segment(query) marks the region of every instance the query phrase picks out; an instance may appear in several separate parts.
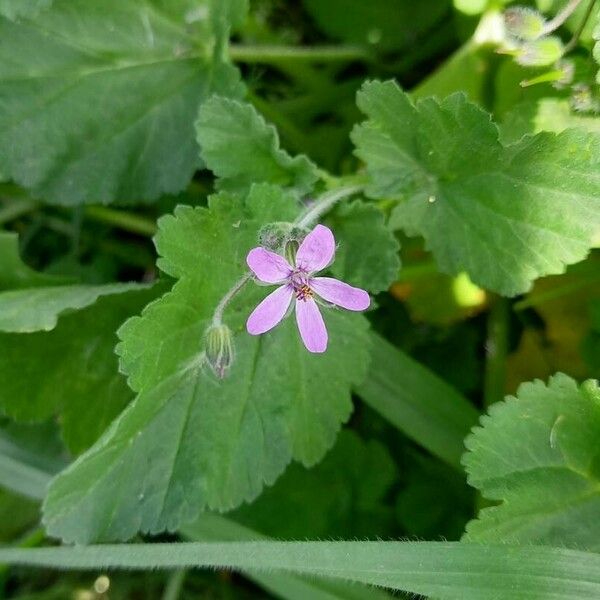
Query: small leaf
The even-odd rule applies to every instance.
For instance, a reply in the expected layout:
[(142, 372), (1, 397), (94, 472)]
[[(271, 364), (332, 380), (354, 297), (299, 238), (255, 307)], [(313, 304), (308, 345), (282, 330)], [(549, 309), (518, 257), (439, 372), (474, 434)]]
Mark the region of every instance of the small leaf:
[(317, 178), (316, 167), (306, 156), (302, 155), (292, 158), (279, 146), (279, 139), (275, 128), (264, 120), (251, 105), (217, 96), (208, 100), (201, 106), (196, 124), (197, 138), (201, 148), (201, 157), (206, 164), (219, 178), (218, 187), (224, 190), (246, 192), (253, 183), (265, 182), (294, 188), (300, 193), (309, 192)]
[(396, 278), (400, 269), (399, 244), (391, 230), (386, 227), (383, 213), (373, 205), (357, 200), (350, 204), (340, 205), (327, 220), (343, 243), (339, 245), (336, 251), (336, 259), (331, 268), (333, 275), (352, 284), (369, 290), (375, 293), (386, 290)]
[(303, 346), (292, 318), (288, 319), (268, 334), (258, 337), (248, 335), (244, 325), (250, 311), (266, 294), (264, 288), (248, 284), (225, 311), (224, 320), (234, 334), (236, 358), (226, 379), (218, 381), (203, 361), (203, 337), (217, 303), (246, 270), (245, 256), (257, 242), (258, 233), (267, 217), (285, 221), (299, 210), (293, 197), (263, 184), (252, 189), (246, 202), (224, 193), (210, 198), (209, 208), (178, 207), (174, 215), (161, 218), (156, 242), (163, 271), (180, 279), (171, 292), (148, 306), (141, 316), (129, 320), (120, 331), (121, 366), (138, 396), (91, 449), (52, 483), (43, 516), (49, 532), (65, 539), (88, 543), (93, 540), (127, 539), (138, 531), (151, 532), (176, 529), (183, 522), (194, 519), (202, 508), (225, 510), (256, 498), (265, 484), (272, 484), (293, 458), (308, 466), (318, 462), (333, 444), (341, 424), (351, 413), (350, 386), (363, 379), (369, 361), (366, 322), (363, 316), (330, 310), (324, 316), (330, 332), (330, 347), (324, 355), (309, 354)]
[(583, 260), (600, 235), (600, 179), (597, 174), (600, 163), (600, 135), (578, 130), (567, 130), (559, 135), (544, 133), (526, 137), (511, 146), (502, 146), (498, 140), (498, 131), (488, 115), (457, 93), (440, 102), (430, 97), (414, 105), (394, 82), (365, 84), (358, 96), (358, 105), (370, 118), (352, 132), (358, 155), (366, 164), (372, 182), (367, 191), (375, 198), (396, 198), (399, 202), (392, 215), (391, 226), (402, 228), (411, 235), (422, 234), (443, 271), (452, 274), (466, 271), (474, 283), (508, 296), (529, 290), (533, 280), (543, 275), (562, 273), (567, 265)]
[[(200, 160), (192, 126), (200, 103), (211, 94), (239, 95), (241, 91), (237, 70), (221, 58), (226, 26), (224, 19), (229, 13), (214, 0), (135, 1), (131, 0), (55, 0), (50, 8), (12, 21), (0, 18), (0, 95), (3, 104), (0, 113), (0, 171), (31, 191), (33, 195), (58, 204), (72, 205), (88, 202), (108, 203), (116, 200), (154, 200), (164, 193), (176, 193), (187, 185)], [(244, 8), (239, 2), (225, 2), (225, 7)]]
[(470, 541), (531, 543), (584, 548), (595, 551), (600, 550), (600, 455), (598, 449), (600, 430), (600, 390), (596, 381), (589, 380), (580, 385), (564, 374), (556, 374), (546, 385), (539, 380), (521, 385), (515, 397), (508, 397), (505, 401), (492, 406), (465, 443), (469, 451), (463, 459), (469, 478), (469, 483), (482, 491), (486, 498), (501, 501), (501, 505), (483, 509), (477, 520), (471, 521), (467, 527), (466, 539)]

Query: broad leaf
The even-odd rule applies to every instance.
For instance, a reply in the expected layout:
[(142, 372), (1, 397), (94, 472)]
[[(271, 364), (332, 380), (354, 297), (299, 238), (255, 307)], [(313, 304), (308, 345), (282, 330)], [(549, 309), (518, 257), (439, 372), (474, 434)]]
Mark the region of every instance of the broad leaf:
[(53, 0), (0, 0), (0, 15), (13, 20), (23, 17), (35, 15), (44, 8), (48, 8), (52, 4)]
[(457, 93), (440, 102), (430, 97), (413, 104), (394, 82), (365, 84), (358, 96), (358, 105), (370, 118), (352, 132), (358, 155), (366, 163), (371, 182), (368, 192), (376, 198), (394, 198), (400, 201), (392, 216), (392, 224), (412, 235), (422, 234), (443, 271), (455, 274), (465, 270), (474, 283), (508, 296), (526, 291), (538, 276), (564, 272), (565, 265), (581, 261), (600, 238), (600, 176), (600, 135), (577, 130), (566, 130), (561, 134), (541, 133), (505, 147), (498, 140), (498, 131), (488, 115)]
[(317, 179), (316, 167), (304, 154), (293, 158), (280, 148), (278, 134), (274, 127), (266, 123), (262, 116), (249, 104), (217, 96), (208, 100), (201, 106), (196, 124), (197, 139), (201, 149), (201, 156), (206, 164), (219, 178), (218, 185), (220, 189), (234, 191), (247, 191), (253, 183), (266, 182), (295, 188), (301, 193), (309, 191)]
[(332, 226), (343, 243), (339, 244), (336, 253), (336, 260), (331, 267), (333, 274), (337, 277), (354, 285), (376, 292), (385, 291), (396, 278), (400, 268), (399, 245), (393, 233), (385, 224), (383, 213), (373, 205), (357, 200), (350, 204), (342, 204), (328, 219), (328, 223)]
[(172, 291), (150, 305), (140, 317), (129, 320), (120, 331), (122, 366), (138, 396), (93, 447), (53, 482), (45, 506), (45, 522), (50, 534), (78, 542), (129, 538), (138, 531), (151, 532), (176, 529), (182, 522), (192, 520), (203, 507), (226, 510), (257, 497), (265, 484), (272, 484), (293, 458), (309, 466), (320, 460), (333, 443), (340, 425), (351, 413), (350, 386), (363, 379), (369, 358), (365, 319), (359, 315), (330, 311), (324, 316), (330, 332), (330, 349), (323, 355), (310, 354), (303, 348), (292, 317), (261, 338), (247, 335), (244, 324), (249, 313), (266, 292), (251, 282), (225, 311), (224, 320), (233, 332), (237, 355), (228, 377), (218, 381), (204, 362), (202, 338), (218, 302), (246, 270), (245, 255), (257, 242), (258, 231), (267, 220), (290, 220), (299, 211), (293, 198), (266, 186), (256, 186), (245, 203), (229, 195), (212, 196), (209, 208), (178, 207), (174, 216), (163, 217), (156, 241), (162, 270), (179, 279)]
[(71, 205), (86, 202), (108, 203), (117, 199), (154, 199), (165, 193), (179, 192), (186, 186), (199, 162), (193, 127), (199, 103), (213, 92), (236, 95), (240, 93), (237, 71), (221, 58), (228, 8), (237, 13), (242, 7), (241, 3), (187, 0), (151, 0), (141, 3), (130, 0), (55, 0), (51, 8), (15, 21), (0, 19), (0, 170), (36, 195), (54, 203)]
[(309, 470), (297, 464), (292, 465), (274, 486), (266, 491), (251, 505), (242, 507), (228, 516), (235, 521), (278, 539), (296, 539), (300, 538), (321, 539), (325, 537), (374, 537), (387, 534), (392, 520), (392, 511), (383, 501), (396, 477), (395, 466), (385, 447), (375, 441), (365, 442), (350, 430), (341, 433), (335, 446), (320, 464)]
[(28, 334), (0, 334), (0, 379), (3, 383), (0, 389), (0, 408), (14, 419), (22, 421), (40, 421), (59, 413), (64, 440), (75, 454), (90, 446), (133, 397), (123, 375), (118, 372), (118, 362), (113, 350), (117, 342), (116, 330), (127, 318), (138, 312), (156, 295), (156, 290), (139, 287), (101, 298), (94, 304), (76, 312), (63, 316), (53, 331)]
[(490, 407), (489, 415), (482, 418), (481, 425), (465, 442), (469, 451), (463, 459), (471, 484), (482, 491), (485, 497), (503, 502), (498, 506), (482, 509), (478, 519), (468, 524), (466, 539), (470, 541), (503, 541), (568, 546), (596, 551), (600, 550), (600, 453), (598, 445), (600, 434), (600, 390), (596, 381), (589, 380), (579, 386), (566, 375), (557, 374), (546, 385), (540, 381), (522, 384), (516, 396)]

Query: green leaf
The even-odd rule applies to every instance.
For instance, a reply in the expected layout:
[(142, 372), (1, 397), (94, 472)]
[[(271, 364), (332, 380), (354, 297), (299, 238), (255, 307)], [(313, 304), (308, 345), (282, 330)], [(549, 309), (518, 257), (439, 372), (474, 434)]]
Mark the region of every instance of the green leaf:
[(349, 42), (369, 45), (384, 51), (401, 49), (414, 44), (419, 36), (427, 31), (442, 18), (449, 8), (449, 0), (421, 0), (417, 3), (394, 0), (371, 0), (367, 2), (360, 0), (304, 0), (305, 7), (322, 30), (333, 37)]
[(109, 203), (115, 200), (154, 200), (164, 193), (175, 193), (185, 188), (199, 162), (193, 127), (199, 103), (211, 94), (240, 95), (237, 71), (222, 59), (224, 19), (211, 18), (212, 0), (151, 0), (141, 3), (131, 0), (56, 0), (49, 9), (14, 22), (0, 18), (0, 95), (3, 104), (0, 113), (0, 170), (38, 197), (59, 204), (71, 205), (87, 202)]
[[(390, 596), (382, 590), (332, 579), (308, 577), (293, 574), (278, 572), (265, 573), (260, 571), (245, 571), (244, 575), (277, 597), (286, 600), (345, 600), (390, 600)], [(184, 537), (193, 541), (250, 541), (264, 539), (268, 539), (263, 535), (227, 518), (211, 514), (205, 514), (193, 522), (184, 526), (181, 532)]]
[(3, 382), (0, 392), (0, 406), (5, 413), (18, 421), (39, 421), (59, 413), (64, 440), (72, 452), (78, 453), (90, 446), (133, 397), (124, 377), (118, 371), (118, 362), (113, 350), (117, 342), (116, 330), (129, 317), (138, 312), (156, 295), (156, 290), (139, 287), (101, 298), (95, 304), (61, 318), (56, 328), (51, 331), (28, 334), (0, 334), (0, 354), (4, 357), (0, 364), (0, 378)]
[(541, 133), (505, 147), (498, 140), (498, 131), (488, 115), (457, 93), (441, 101), (431, 98), (421, 100), (414, 105), (394, 82), (365, 84), (358, 96), (358, 105), (370, 118), (352, 132), (358, 155), (366, 163), (371, 182), (368, 192), (376, 198), (394, 198), (401, 201), (392, 214), (391, 225), (402, 228), (411, 235), (422, 234), (443, 271), (453, 274), (466, 271), (474, 283), (508, 296), (528, 291), (534, 279), (543, 275), (563, 272), (566, 265), (581, 261), (598, 241), (600, 226), (600, 179), (597, 175), (600, 158), (600, 139), (598, 135), (577, 130), (567, 130), (559, 135)]
[(395, 466), (385, 447), (375, 441), (364, 442), (353, 432), (349, 430), (341, 433), (335, 446), (320, 464), (308, 470), (300, 465), (293, 464), (273, 487), (266, 490), (252, 505), (244, 506), (227, 516), (238, 522), (278, 539), (318, 538), (347, 536), (356, 538), (382, 536), (387, 534), (392, 518), (391, 510), (382, 502), (396, 476)]
[(47, 8), (52, 5), (53, 0), (0, 0), (0, 15), (12, 20), (24, 17), (35, 15), (43, 9)]
[(492, 598), (510, 598), (514, 600), (586, 600), (600, 596), (600, 556), (595, 553), (548, 547), (432, 542), (287, 542), (258, 541), (252, 542), (165, 543), (22, 549), (0, 548), (0, 562), (59, 569), (78, 569), (95, 570), (109, 568), (140, 569), (190, 567), (214, 567), (240, 570), (281, 571), (306, 575), (331, 577), (397, 589), (447, 600), (488, 600)]
[(138, 531), (151, 532), (176, 529), (182, 522), (194, 519), (202, 508), (225, 510), (251, 500), (278, 478), (292, 458), (308, 466), (318, 462), (332, 445), (341, 424), (351, 413), (350, 386), (363, 379), (368, 362), (368, 341), (364, 316), (328, 310), (325, 319), (330, 332), (330, 349), (323, 355), (308, 354), (301, 342), (293, 319), (288, 319), (267, 335), (256, 337), (246, 334), (245, 322), (250, 311), (266, 294), (264, 288), (248, 284), (225, 311), (224, 322), (232, 329), (237, 355), (228, 377), (219, 382), (204, 362), (202, 338), (220, 299), (246, 270), (245, 256), (257, 242), (258, 231), (267, 219), (287, 220), (299, 211), (294, 198), (263, 185), (254, 187), (246, 202), (225, 194), (211, 197), (209, 208), (178, 207), (174, 215), (161, 218), (156, 242), (161, 270), (179, 279), (172, 291), (148, 306), (141, 317), (129, 320), (120, 331), (122, 367), (138, 396), (88, 452), (53, 482), (45, 504), (44, 519), (50, 534), (79, 542), (129, 538)]
[(326, 220), (334, 229), (338, 237), (344, 241), (336, 249), (336, 259), (330, 269), (336, 277), (355, 285), (376, 292), (387, 290), (396, 278), (400, 269), (399, 244), (390, 229), (386, 227), (383, 213), (373, 205), (358, 200), (348, 204), (341, 204)]
[(464, 451), (463, 439), (477, 419), (478, 413), (471, 403), (441, 379), (377, 334), (372, 334), (370, 371), (363, 383), (357, 387), (357, 393), (367, 404), (410, 438), (452, 466), (460, 468), (460, 459)]
[(223, 190), (247, 192), (252, 183), (266, 182), (297, 189), (299, 193), (307, 193), (317, 180), (316, 167), (304, 154), (293, 158), (280, 148), (276, 129), (267, 123), (252, 105), (217, 96), (206, 101), (201, 107), (196, 125), (197, 140), (201, 148), (201, 157), (206, 164), (219, 178), (218, 187)]
[(143, 287), (136, 283), (113, 283), (115, 284), (92, 285), (83, 284), (33, 288), (0, 292), (0, 332), (27, 333), (38, 331), (50, 331), (56, 327), (59, 317), (68, 312), (82, 309), (95, 303), (100, 297), (123, 293)]
[(598, 551), (600, 547), (600, 525), (598, 518), (600, 507), (600, 454), (597, 446), (600, 433), (600, 392), (597, 381), (589, 380), (580, 385), (566, 375), (558, 374), (549, 380), (548, 386), (539, 380), (521, 385), (516, 396), (490, 407), (489, 416), (482, 417), (481, 424), (465, 442), (469, 451), (463, 459), (471, 484), (482, 491), (487, 498), (502, 501), (501, 505), (483, 509), (478, 519), (470, 522), (467, 529), (467, 539), (474, 541), (505, 541), (578, 547)]

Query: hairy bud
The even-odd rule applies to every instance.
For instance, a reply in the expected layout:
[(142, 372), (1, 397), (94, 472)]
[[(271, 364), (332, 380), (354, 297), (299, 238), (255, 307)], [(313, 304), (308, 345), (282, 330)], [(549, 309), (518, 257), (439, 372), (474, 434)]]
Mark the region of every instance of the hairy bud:
[(275, 251), (280, 251), (285, 248), (288, 242), (300, 241), (305, 235), (305, 231), (292, 223), (286, 222), (276, 222), (265, 225), (259, 232), (259, 244), (263, 247)]
[(552, 36), (530, 42), (522, 46), (516, 54), (516, 62), (522, 66), (531, 67), (543, 67), (551, 65), (557, 62), (562, 56), (564, 52), (564, 47), (562, 41), (557, 37)]
[(532, 41), (541, 37), (544, 33), (545, 19), (539, 12), (531, 8), (519, 6), (507, 9), (504, 13), (504, 21), (507, 34), (514, 38), (525, 41)]
[(217, 378), (222, 379), (226, 377), (231, 366), (234, 360), (234, 348), (233, 337), (230, 329), (227, 325), (222, 324), (218, 325), (211, 325), (208, 329), (205, 335), (205, 351), (207, 361), (211, 369)]

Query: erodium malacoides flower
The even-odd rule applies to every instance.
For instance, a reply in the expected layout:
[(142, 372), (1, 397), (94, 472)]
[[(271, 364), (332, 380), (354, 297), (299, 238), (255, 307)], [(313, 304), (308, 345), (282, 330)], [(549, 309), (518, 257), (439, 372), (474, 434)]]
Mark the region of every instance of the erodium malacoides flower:
[(247, 257), (247, 264), (260, 282), (271, 284), (280, 284), (278, 288), (267, 296), (254, 310), (250, 315), (247, 322), (247, 331), (253, 335), (260, 335), (272, 329), (294, 308), (299, 331), (304, 344), (311, 353), (322, 353), (327, 349), (328, 333), (318, 305), (335, 305), (353, 311), (364, 311), (370, 306), (370, 299), (367, 292), (330, 277), (316, 277), (315, 273), (323, 270), (333, 262), (335, 251), (335, 241), (332, 231), (324, 225), (318, 225), (304, 238), (297, 251), (293, 266), (282, 256), (262, 247), (252, 248)]

